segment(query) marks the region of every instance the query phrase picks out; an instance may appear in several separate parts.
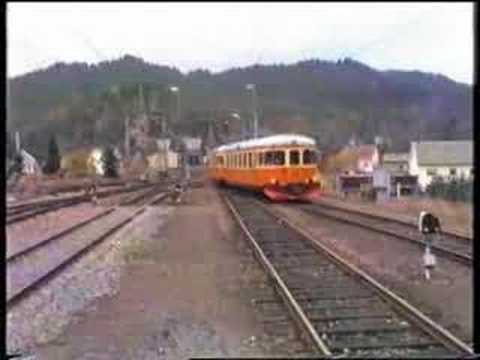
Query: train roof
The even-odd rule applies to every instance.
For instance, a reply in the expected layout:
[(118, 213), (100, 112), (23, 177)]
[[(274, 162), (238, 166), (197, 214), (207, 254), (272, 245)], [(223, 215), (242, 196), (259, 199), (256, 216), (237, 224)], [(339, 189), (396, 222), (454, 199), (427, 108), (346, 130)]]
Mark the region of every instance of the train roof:
[(294, 145), (315, 146), (315, 140), (309, 137), (300, 135), (292, 134), (282, 134), (280, 135), (276, 135), (253, 139), (237, 142), (220, 146), (214, 149), (215, 152), (224, 151), (243, 149), (253, 148), (258, 147), (279, 146), (286, 145)]

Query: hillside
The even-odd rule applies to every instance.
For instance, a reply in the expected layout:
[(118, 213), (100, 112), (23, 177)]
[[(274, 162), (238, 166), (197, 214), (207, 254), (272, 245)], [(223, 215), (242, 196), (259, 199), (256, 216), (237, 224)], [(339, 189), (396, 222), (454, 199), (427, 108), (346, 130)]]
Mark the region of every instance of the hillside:
[(233, 109), (246, 119), (251, 117), (250, 100), (245, 90), (245, 83), (256, 83), (259, 97), (261, 132), (295, 131), (314, 135), (323, 147), (343, 144), (354, 134), (365, 142), (371, 142), (376, 134), (381, 134), (391, 141), (392, 148), (398, 150), (406, 149), (409, 141), (418, 138), (419, 130), (424, 139), (461, 139), (472, 138), (472, 87), (451, 80), (443, 76), (417, 72), (393, 71), (378, 71), (351, 59), (334, 62), (311, 60), (289, 65), (257, 65), (216, 73), (200, 70), (184, 74), (174, 68), (147, 63), (133, 56), (126, 56), (118, 60), (89, 65), (84, 63), (60, 64), (8, 80), (7, 131), (20, 130), (25, 147), (41, 158), (45, 155), (49, 134), (53, 132), (59, 137), (60, 148), (64, 149), (94, 142), (100, 144), (120, 142), (123, 132), (123, 113), (136, 111), (136, 84), (144, 83), (147, 106), (163, 110), (168, 114), (174, 114), (175, 100), (166, 88), (171, 84), (181, 87), (182, 123), (174, 125), (181, 131), (202, 136), (206, 134), (208, 121), (220, 118)]

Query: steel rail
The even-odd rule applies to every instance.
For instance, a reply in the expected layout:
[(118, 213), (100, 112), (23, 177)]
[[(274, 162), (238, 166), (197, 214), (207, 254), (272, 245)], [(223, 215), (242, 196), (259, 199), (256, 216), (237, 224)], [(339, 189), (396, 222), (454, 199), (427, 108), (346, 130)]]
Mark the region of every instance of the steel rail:
[(91, 250), (97, 245), (122, 228), (146, 210), (149, 205), (160, 202), (168, 196), (168, 192), (163, 192), (154, 197), (139, 209), (135, 210), (125, 219), (111, 227), (100, 236), (69, 256), (64, 259), (55, 267), (41, 275), (25, 286), (19, 289), (9, 296), (8, 295), (6, 301), (7, 309), (19, 303), (23, 299), (55, 276), (68, 266), (72, 264), (85, 254)]
[(13, 254), (7, 256), (7, 262), (11, 262), (28, 253), (51, 242), (67, 235), (82, 227), (87, 225), (113, 212), (116, 209), (112, 207), (107, 209), (103, 212), (94, 216), (88, 219), (78, 223), (41, 241), (37, 242), (32, 245), (18, 251)]
[(302, 228), (277, 212), (269, 208), (264, 204), (257, 202), (261, 206), (273, 216), (298, 233), (307, 241), (314, 246), (314, 248), (331, 259), (339, 266), (353, 275), (361, 279), (373, 289), (375, 290), (377, 294), (408, 318), (414, 322), (422, 329), (450, 349), (454, 351), (458, 351), (469, 355), (474, 353), (471, 347), (425, 315), (405, 300), (391, 291), (360, 269), (342, 258), (327, 247)]
[[(8, 225), (28, 219), (32, 217), (53, 211), (72, 206), (89, 201), (90, 197), (87, 195), (82, 194), (63, 199), (46, 200), (42, 202), (29, 204), (22, 204), (25, 208), (13, 210), (14, 214), (12, 214), (10, 218), (7, 217), (6, 225)], [(97, 193), (98, 198), (103, 198), (118, 194), (129, 193), (147, 188), (152, 188), (156, 185), (142, 185), (135, 187)], [(19, 213), (21, 215), (14, 216)]]
[[(388, 221), (411, 227), (416, 229), (417, 227), (416, 223), (412, 221), (406, 221), (396, 218), (388, 216), (384, 216), (367, 212), (359, 209), (354, 209), (349, 207), (339, 206), (331, 204), (327, 204), (321, 200), (319, 200), (312, 203), (321, 207), (330, 208), (336, 210), (343, 210), (343, 211), (361, 215), (375, 219)], [(472, 238), (469, 236), (461, 234), (452, 230), (444, 230), (443, 233), (456, 238), (463, 241), (472, 241)]]
[(317, 351), (324, 355), (329, 356), (332, 354), (320, 337), (312, 324), (308, 319), (306, 315), (285, 284), (256, 241), (242, 220), (240, 215), (228, 198), (229, 197), (224, 196), (224, 200), (229, 209), (247, 237), (259, 261), (276, 285), (280, 295), (291, 312), (296, 323), (300, 325), (300, 328), (313, 345)]
[[(70, 227), (43, 240), (35, 243), (30, 246), (25, 247), (25, 248), (10, 255), (6, 257), (7, 262), (11, 262), (51, 242), (67, 235), (82, 227), (87, 225), (97, 220), (102, 218), (116, 210), (116, 206), (111, 206), (102, 212), (93, 216)], [(150, 195), (153, 191), (148, 191), (137, 196), (120, 203), (120, 205), (130, 205), (143, 199)], [(164, 198), (156, 201), (159, 202)]]
[[(408, 241), (418, 246), (423, 247), (425, 246), (425, 242), (420, 240), (414, 239), (396, 232), (363, 223), (352, 219), (343, 218), (323, 212), (321, 209), (308, 207), (301, 207), (302, 210), (317, 216), (320, 215), (336, 221), (356, 226), (400, 239)], [(469, 255), (460, 253), (437, 244), (434, 244), (430, 247), (439, 254), (452, 259), (464, 265), (471, 266), (473, 265), (473, 258)], [(364, 216), (364, 214), (358, 212), (346, 210), (342, 208), (333, 208), (337, 211), (343, 211), (349, 213), (353, 213), (357, 215)], [(392, 221), (389, 218), (375, 217), (376, 220)], [(402, 223), (403, 226), (408, 224)]]

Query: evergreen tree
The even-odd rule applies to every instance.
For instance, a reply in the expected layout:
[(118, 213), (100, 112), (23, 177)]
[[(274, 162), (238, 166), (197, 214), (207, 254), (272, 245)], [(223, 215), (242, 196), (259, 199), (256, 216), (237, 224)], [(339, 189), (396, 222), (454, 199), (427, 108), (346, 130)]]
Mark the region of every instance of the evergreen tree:
[(104, 174), (105, 177), (114, 178), (118, 176), (117, 167), (117, 159), (111, 146), (107, 146), (104, 151), (103, 154), (102, 159), (105, 171)]
[(60, 155), (58, 146), (54, 135), (52, 135), (50, 139), (48, 150), (47, 159), (44, 170), (46, 174), (51, 174), (55, 173), (59, 170), (60, 166)]
[(8, 131), (6, 133), (6, 155), (7, 159), (14, 159), (16, 151), (15, 146), (14, 138), (12, 133)]

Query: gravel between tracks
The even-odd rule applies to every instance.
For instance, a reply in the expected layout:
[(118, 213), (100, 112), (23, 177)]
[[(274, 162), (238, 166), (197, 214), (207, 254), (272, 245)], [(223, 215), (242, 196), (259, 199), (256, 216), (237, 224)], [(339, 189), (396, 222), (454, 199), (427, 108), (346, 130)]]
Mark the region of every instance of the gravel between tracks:
[(313, 216), (298, 209), (293, 205), (274, 205), (274, 208), (311, 233), (316, 239), (320, 240), (342, 256), (365, 271), (424, 312), (429, 313), (433, 320), (437, 321), (455, 335), (467, 341), (472, 338), (473, 325), (472, 270), (449, 260), (437, 258), (437, 267), (433, 272), (431, 281), (427, 282), (423, 276), (422, 258), (416, 245), (390, 237), (382, 235), (374, 235), (369, 231), (350, 225), (340, 223), (317, 216)]
[(23, 221), (11, 224), (6, 227), (7, 241), (7, 256), (17, 252), (39, 241), (54, 235), (78, 223), (86, 220), (102, 212), (105, 208), (93, 206), (91, 203), (84, 203), (72, 207), (68, 207), (55, 211), (50, 212), (27, 219)]

